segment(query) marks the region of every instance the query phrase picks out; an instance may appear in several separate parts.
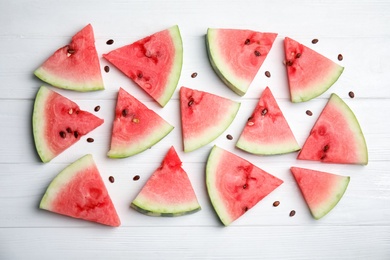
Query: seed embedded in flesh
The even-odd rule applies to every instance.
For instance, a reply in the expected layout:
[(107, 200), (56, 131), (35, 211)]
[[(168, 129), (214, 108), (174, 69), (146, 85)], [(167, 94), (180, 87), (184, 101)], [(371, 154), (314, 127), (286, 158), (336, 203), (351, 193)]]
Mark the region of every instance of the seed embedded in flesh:
[(59, 133), (61, 137), (61, 138), (65, 138), (66, 137), (66, 133), (64, 131), (60, 131)]
[(75, 52), (75, 50), (70, 48), (69, 47), (67, 51), (69, 55), (70, 54), (74, 54)]
[(122, 116), (126, 117), (128, 113), (128, 110), (127, 109), (123, 109), (122, 112)]
[(75, 138), (78, 138), (79, 134), (78, 131), (74, 131), (74, 133), (73, 133)]
[(274, 207), (276, 207), (280, 205), (280, 202), (279, 201), (275, 201), (273, 204)]
[(318, 43), (319, 40), (317, 39), (313, 39), (312, 42), (312, 44), (314, 44)]
[(296, 213), (296, 211), (295, 210), (291, 210), (289, 214), (290, 217), (293, 217)]
[(65, 129), (67, 130), (66, 131), (69, 133), (73, 132), (72, 131), (70, 127), (69, 127)]
[(225, 137), (229, 140), (233, 140), (233, 136), (229, 134)]
[(244, 209), (245, 212), (249, 210), (248, 206), (247, 208), (246, 206)]
[(104, 70), (107, 74), (110, 70), (110, 67), (106, 65), (104, 68)]
[(100, 110), (100, 106), (96, 106), (94, 109), (95, 112), (98, 112)]
[(297, 53), (295, 57), (296, 58), (300, 58), (301, 57), (301, 53)]
[(243, 189), (246, 189), (247, 188), (247, 184), (244, 184), (243, 187)]
[(269, 78), (271, 75), (272, 74), (268, 71), (265, 71), (265, 76)]
[(325, 145), (323, 149), (324, 153), (325, 152), (329, 150), (329, 145)]
[(308, 110), (306, 110), (306, 114), (309, 116), (312, 116), (313, 115), (312, 111)]
[(112, 39), (108, 39), (110, 40), (107, 40), (106, 44), (108, 45), (112, 45), (114, 42), (114, 40)]
[(249, 126), (253, 126), (254, 124), (254, 122), (250, 121), (246, 124)]
[(71, 107), (68, 111), (69, 114), (73, 114), (73, 109)]
[(264, 109), (263, 109), (261, 113), (262, 115), (263, 116), (267, 114), (268, 110), (266, 108)]
[(343, 60), (343, 55), (342, 54), (338, 54), (338, 60), (341, 61)]
[(109, 176), (109, 181), (112, 183), (114, 183), (115, 180), (113, 176)]
[(249, 45), (250, 43), (250, 39), (246, 39), (245, 41), (245, 45)]
[(355, 97), (354, 92), (350, 91), (348, 95), (349, 95), (350, 98), (354, 98)]
[(94, 140), (93, 138), (87, 138), (87, 142), (91, 143), (95, 141)]
[(139, 175), (135, 175), (133, 178), (134, 181), (136, 181), (140, 179), (140, 176)]
[(293, 64), (294, 63), (290, 60), (289, 59), (286, 63), (287, 66), (292, 66)]
[(194, 100), (195, 99), (191, 98), (188, 103), (188, 106), (192, 106), (194, 102)]
[(261, 56), (261, 53), (257, 50), (254, 51), (255, 56)]
[(141, 72), (140, 71), (137, 75), (137, 76), (139, 79), (143, 78), (143, 73)]
[(195, 72), (191, 74), (191, 78), (193, 78), (197, 77), (198, 73), (196, 72)]

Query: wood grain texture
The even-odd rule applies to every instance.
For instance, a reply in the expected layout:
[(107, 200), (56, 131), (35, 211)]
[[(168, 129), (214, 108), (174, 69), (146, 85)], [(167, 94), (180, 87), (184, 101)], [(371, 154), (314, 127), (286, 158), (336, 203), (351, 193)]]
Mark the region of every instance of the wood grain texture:
[[(390, 45), (390, 2), (385, 0), (331, 1), (316, 0), (280, 1), (249, 0), (243, 1), (201, 0), (197, 1), (117, 0), (108, 1), (74, 0), (61, 1), (39, 0), (0, 1), (0, 119), (0, 259), (264, 259), (390, 259), (390, 125), (387, 114), (390, 109), (390, 55), (388, 49)], [(33, 71), (58, 48), (68, 43), (72, 35), (89, 23), (93, 25), (99, 55), (176, 24), (180, 26), (184, 47), (184, 60), (182, 74), (178, 85), (211, 92), (241, 102), (240, 111), (230, 127), (212, 143), (191, 153), (183, 153), (182, 148), (178, 95), (178, 90), (164, 109), (160, 107), (138, 87), (101, 57), (100, 61), (106, 90), (97, 92), (80, 93), (52, 88), (105, 120), (104, 124), (47, 164), (41, 163), (36, 153), (31, 128), (31, 115), (36, 92), (43, 83), (33, 75)], [(266, 86), (270, 87), (301, 146), (331, 93), (337, 93), (353, 110), (360, 123), (368, 145), (370, 163), (366, 166), (326, 164), (296, 160), (297, 153), (275, 156), (255, 156), (236, 149), (235, 144), (262, 91)], [(214, 143), (237, 154), (284, 181), (281, 186), (229, 227), (223, 227), (211, 206), (204, 183), (204, 169), (209, 151)], [(38, 209), (39, 202), (47, 186), (58, 172), (86, 153), (92, 153), (122, 221), (122, 227), (111, 228), (58, 215)], [(245, 97), (239, 97), (226, 87), (214, 73), (207, 58), (204, 36), (208, 27), (241, 28), (279, 33), (274, 45)], [(145, 216), (128, 207), (147, 179), (158, 166), (171, 145), (175, 146), (192, 183), (202, 208), (199, 213), (177, 218), (157, 218)], [(124, 88), (176, 127), (166, 138), (142, 154), (120, 160), (107, 159), (116, 96), (119, 86)], [(283, 59), (283, 39), (287, 36), (295, 39), (346, 67), (341, 77), (326, 93), (308, 102), (293, 105), (290, 101)], [(289, 170), (290, 166), (299, 166), (351, 176), (351, 182), (344, 197), (332, 212), (318, 222), (312, 218)], [(276, 199), (282, 202), (278, 208), (271, 205)], [(292, 208), (298, 213), (293, 217), (287, 216)], [(106, 45), (107, 39), (114, 39), (114, 45)], [(319, 38), (317, 45), (310, 44), (313, 38)], [(103, 69), (105, 65), (112, 67), (108, 74)], [(99, 112), (92, 111), (96, 105), (102, 106)], [(88, 143), (86, 137), (93, 137), (96, 142)], [(109, 176), (115, 176), (115, 183), (108, 182)], [(355, 98), (349, 98), (348, 91), (355, 92)], [(304, 113), (308, 109), (314, 113), (311, 117)], [(341, 61), (336, 60), (338, 53), (345, 58)], [(265, 70), (271, 72), (270, 79), (264, 75)], [(140, 180), (133, 181), (133, 175), (140, 175)], [(198, 72), (197, 78), (190, 78), (193, 72)], [(226, 134), (232, 134), (233, 140), (227, 140)]]

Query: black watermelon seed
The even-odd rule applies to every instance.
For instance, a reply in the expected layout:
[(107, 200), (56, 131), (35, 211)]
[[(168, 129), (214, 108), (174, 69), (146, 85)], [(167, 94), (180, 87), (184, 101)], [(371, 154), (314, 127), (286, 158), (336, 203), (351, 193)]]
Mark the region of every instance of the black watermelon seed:
[(188, 103), (188, 106), (192, 106), (194, 102), (194, 100), (195, 99), (191, 98)]
[(122, 116), (126, 117), (128, 113), (128, 110), (127, 109), (123, 109), (122, 112)]
[(354, 98), (355, 96), (354, 92), (350, 91), (348, 95), (349, 95), (350, 98)]
[(100, 110), (100, 106), (96, 106), (94, 109), (95, 112), (98, 112)]
[(280, 205), (280, 202), (279, 201), (275, 201), (273, 204), (274, 207), (276, 207)]
[(109, 66), (105, 66), (104, 69), (104, 70), (107, 74), (110, 70), (110, 67)]
[(197, 77), (198, 73), (196, 72), (195, 72), (191, 74), (192, 79), (193, 78)]
[(87, 138), (87, 142), (91, 143), (95, 141), (94, 140), (93, 138)]
[(254, 51), (255, 56), (261, 56), (261, 53), (257, 50)]
[(75, 50), (70, 48), (68, 48), (67, 52), (70, 54), (74, 54), (75, 52)]
[(263, 109), (261, 114), (264, 116), (265, 115), (269, 112), (268, 111), (265, 107), (265, 109)]
[(308, 110), (306, 110), (306, 114), (309, 116), (312, 116), (313, 115), (312, 111)]
[(271, 78), (271, 73), (269, 71), (265, 71), (265, 76), (269, 78), (270, 76)]
[(338, 60), (341, 61), (343, 60), (343, 55), (342, 54), (338, 54)]
[(60, 131), (59, 133), (61, 137), (61, 138), (65, 138), (66, 137), (66, 133), (64, 131)]
[(295, 210), (291, 210), (289, 214), (290, 217), (293, 217), (296, 213), (296, 211)]
[(329, 145), (325, 145), (323, 149), (324, 153), (325, 152), (329, 150)]
[(110, 40), (107, 40), (106, 44), (108, 45), (112, 45), (114, 42), (114, 40), (112, 39), (108, 39)]
[(286, 63), (287, 66), (292, 66), (293, 64), (294, 63), (290, 60), (289, 59)]
[(312, 42), (312, 44), (314, 44), (318, 43), (319, 40), (317, 39), (313, 39)]
[(301, 57), (301, 53), (297, 53), (295, 57), (296, 58), (300, 58)]
[(225, 137), (229, 140), (233, 140), (233, 136), (229, 134)]
[(249, 45), (250, 43), (250, 39), (246, 39), (245, 41), (245, 45)]
[(73, 132), (72, 131), (70, 127), (69, 127), (65, 129), (67, 130), (66, 131), (69, 133)]
[(79, 134), (78, 131), (74, 131), (74, 133), (73, 133), (75, 138), (78, 138)]
[(114, 183), (115, 180), (113, 176), (109, 176), (109, 181), (112, 183)]
[(139, 175), (135, 175), (133, 178), (134, 181), (136, 181), (140, 179), (140, 176)]

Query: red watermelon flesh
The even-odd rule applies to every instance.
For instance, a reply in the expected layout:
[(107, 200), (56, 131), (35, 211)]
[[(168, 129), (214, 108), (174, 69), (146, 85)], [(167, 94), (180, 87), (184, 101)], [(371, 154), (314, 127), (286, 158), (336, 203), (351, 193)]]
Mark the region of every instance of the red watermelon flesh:
[(236, 155), (216, 146), (214, 146), (210, 153), (206, 167), (206, 183), (209, 196), (215, 210), (223, 224), (227, 226), (240, 217), (257, 204), (261, 200), (283, 183), (283, 181), (259, 168), (248, 161)]
[(181, 119), (183, 143), (185, 152), (189, 152), (197, 149), (209, 143), (215, 139), (227, 129), (234, 119), (240, 107), (240, 103), (223, 97), (206, 92), (184, 87), (181, 87), (180, 92), (180, 97)]
[(56, 87), (78, 91), (91, 91), (104, 89), (99, 60), (95, 45), (94, 35), (92, 26), (89, 24), (72, 37), (72, 41), (67, 45), (59, 49), (42, 64), (34, 73), (40, 79)]
[(88, 112), (81, 110), (77, 104), (65, 97), (46, 87), (42, 86), (37, 93), (35, 101), (32, 121), (33, 125), (33, 131), (36, 149), (40, 157), (43, 162), (48, 162), (75, 143), (80, 140), (80, 138), (102, 124), (103, 124), (104, 120), (99, 118)]
[(95, 163), (93, 159), (92, 155), (86, 155), (70, 165), (58, 174), (49, 185), (40, 203), (40, 208), (56, 213), (72, 217), (116, 227), (120, 225), (120, 220)]
[(308, 169), (296, 167), (291, 167), (291, 171), (297, 183), (308, 206), (312, 215), (315, 219), (319, 219), (327, 214), (336, 206), (343, 196), (348, 186), (350, 180), (350, 176), (344, 176)]
[(237, 147), (245, 151), (255, 154), (267, 155), (280, 154), (298, 151), (300, 148), (289, 126), (270, 89), (267, 87), (263, 92), (253, 113), (248, 120), (236, 144)]
[(364, 165), (368, 163), (368, 155), (366, 142), (358, 121), (353, 112), (341, 98), (335, 94), (332, 94), (330, 98), (313, 127), (298, 156), (298, 159), (305, 160), (312, 160), (331, 163), (358, 164), (362, 164)]
[(267, 56), (276, 38), (277, 34), (275, 33), (263, 33), (250, 30), (232, 29), (222, 29), (208, 28), (206, 40), (208, 53), (211, 64), (217, 74), (227, 86), (240, 96), (243, 96), (247, 91), (250, 85)]
[(107, 156), (114, 158), (122, 158), (131, 156), (139, 153), (149, 148), (158, 142), (171, 132), (175, 128), (162, 118), (155, 112), (147, 107), (141, 102), (124, 90), (121, 87), (119, 90), (115, 112), (111, 140), (111, 146)]
[(167, 104), (176, 89), (181, 72), (183, 56), (183, 49), (181, 35), (177, 25), (167, 29), (153, 34), (133, 43), (114, 50), (102, 56), (115, 66), (138, 85), (163, 107)]
[(184, 215), (197, 212), (201, 209), (187, 174), (182, 167), (182, 163), (173, 146), (172, 146), (166, 155), (161, 165), (153, 174), (137, 196), (132, 202), (131, 207), (144, 214), (152, 216), (169, 216), (171, 217)]
[(310, 100), (320, 95), (330, 88), (338, 79), (343, 72), (344, 68), (326, 57), (296, 41), (288, 37), (286, 37), (284, 41), (285, 54), (287, 73), (291, 99), (292, 102), (301, 102)]

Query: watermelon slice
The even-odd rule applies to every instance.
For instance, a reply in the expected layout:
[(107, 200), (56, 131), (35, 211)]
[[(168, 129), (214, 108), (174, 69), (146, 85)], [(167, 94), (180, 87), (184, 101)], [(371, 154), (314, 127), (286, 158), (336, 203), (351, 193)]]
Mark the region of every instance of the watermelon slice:
[(240, 103), (210, 93), (184, 87), (181, 87), (180, 92), (180, 97), (181, 119), (183, 143), (185, 152), (189, 152), (197, 149), (211, 142), (224, 132), (232, 122), (236, 115), (240, 107)]
[(330, 88), (338, 79), (343, 72), (344, 68), (326, 57), (298, 42), (290, 38), (286, 37), (284, 41), (285, 54), (287, 73), (291, 99), (292, 102), (301, 102), (310, 100), (320, 95)]
[(59, 49), (42, 64), (34, 73), (40, 79), (56, 87), (61, 88), (84, 92), (104, 89), (99, 60), (94, 41), (94, 35), (92, 26), (89, 24), (85, 27), (74, 36), (69, 44)]
[(301, 191), (313, 217), (318, 220), (330, 212), (342, 198), (348, 186), (350, 180), (350, 176), (342, 176), (325, 172), (296, 167), (291, 167), (291, 171)]
[(298, 159), (305, 160), (312, 160), (331, 163), (358, 164), (366, 165), (368, 162), (368, 154), (365, 139), (360, 126), (353, 112), (341, 98), (335, 94), (332, 94), (330, 98), (313, 127), (298, 156)]
[(265, 155), (281, 154), (298, 151), (300, 148), (285, 118), (269, 88), (267, 87), (263, 92), (253, 113), (248, 120), (236, 144), (237, 147), (250, 153)]
[(149, 148), (158, 142), (171, 132), (174, 127), (167, 122), (155, 112), (147, 107), (142, 103), (123, 89), (120, 87), (118, 94), (117, 102), (115, 112), (115, 118), (113, 124), (111, 142), (111, 146), (108, 155), (111, 158), (122, 158), (131, 156), (139, 153)]
[(114, 50), (102, 56), (106, 59), (142, 88), (148, 94), (163, 107), (167, 104), (176, 89), (180, 76), (182, 67), (183, 53), (182, 39), (180, 34), (179, 27), (176, 25), (168, 29), (156, 33), (133, 43)]
[(283, 183), (283, 181), (259, 168), (240, 157), (214, 145), (209, 155), (206, 167), (206, 183), (209, 196), (215, 210), (223, 224), (227, 226), (240, 217), (253, 207), (261, 200)]
[(197, 212), (201, 209), (187, 174), (182, 168), (182, 163), (173, 146), (172, 146), (166, 155), (160, 167), (154, 172), (140, 192), (131, 204), (131, 207), (144, 214), (151, 216), (167, 216), (171, 217), (184, 215)]
[(46, 210), (56, 213), (102, 224), (116, 227), (120, 225), (120, 220), (102, 179), (94, 161), (92, 155), (88, 154), (79, 159), (67, 167), (55, 177), (48, 187), (40, 203), (40, 208)]
[(34, 109), (32, 119), (34, 140), (37, 151), (40, 157), (43, 162), (48, 162), (75, 143), (80, 140), (80, 138), (102, 124), (104, 120), (99, 118), (88, 112), (81, 110), (77, 104), (47, 87), (42, 86), (37, 93), (34, 105)]
[(216, 73), (229, 88), (242, 97), (246, 93), (250, 85), (267, 56), (277, 35), (276, 33), (265, 33), (248, 30), (234, 29), (218, 29), (208, 28), (206, 40), (208, 53), (210, 62)]

